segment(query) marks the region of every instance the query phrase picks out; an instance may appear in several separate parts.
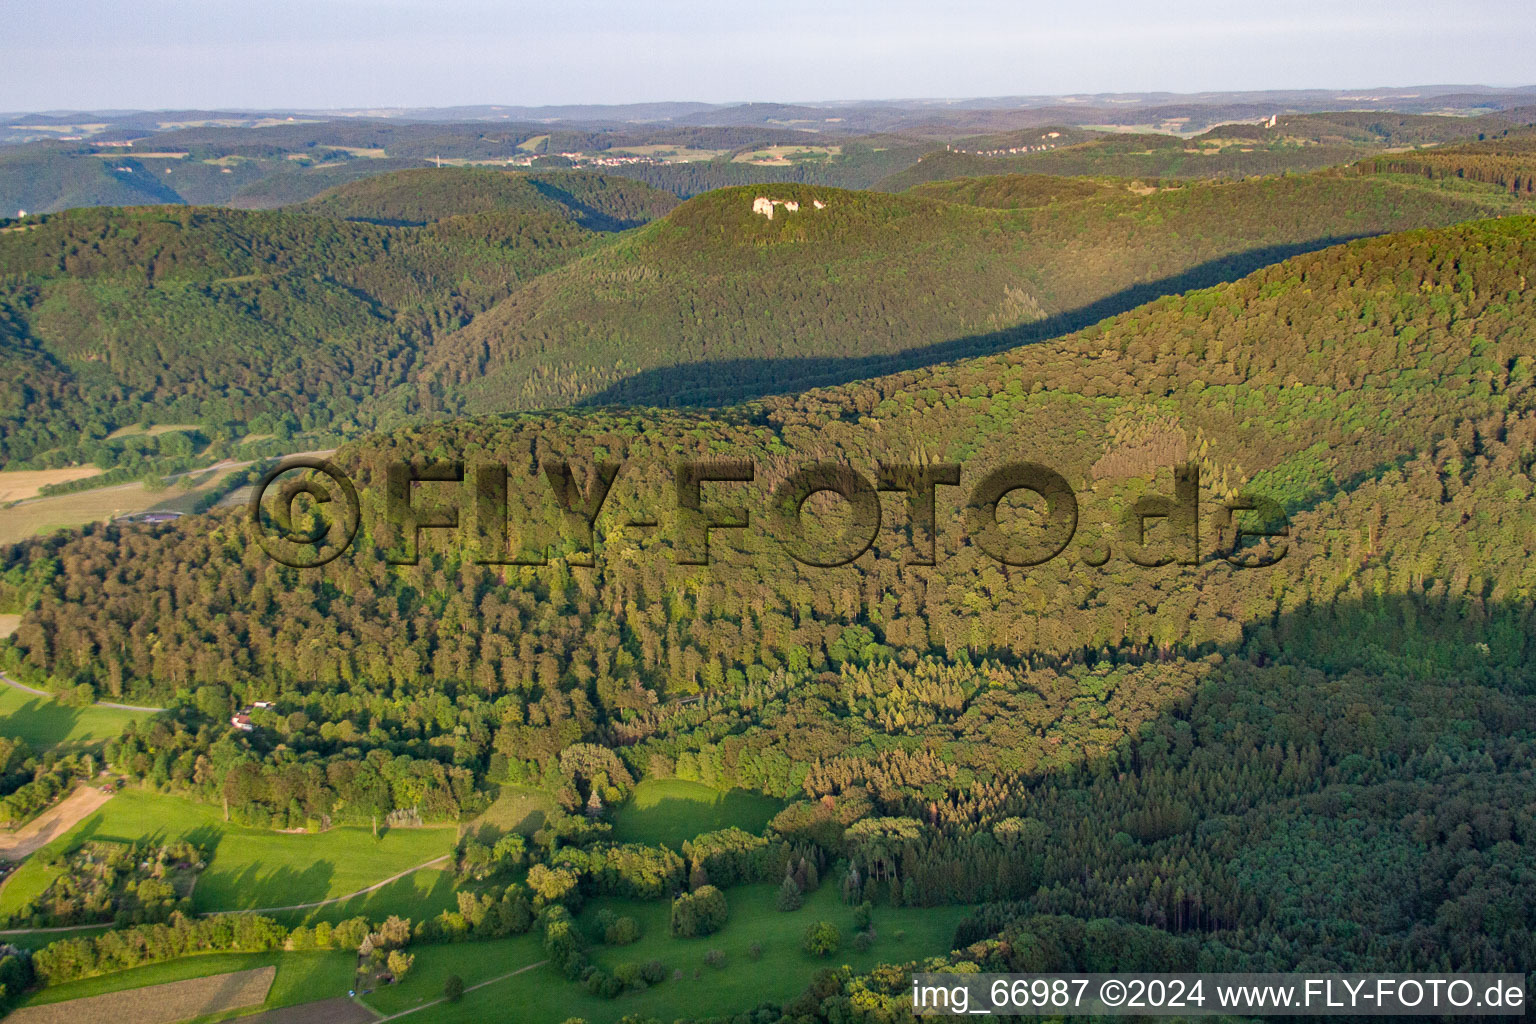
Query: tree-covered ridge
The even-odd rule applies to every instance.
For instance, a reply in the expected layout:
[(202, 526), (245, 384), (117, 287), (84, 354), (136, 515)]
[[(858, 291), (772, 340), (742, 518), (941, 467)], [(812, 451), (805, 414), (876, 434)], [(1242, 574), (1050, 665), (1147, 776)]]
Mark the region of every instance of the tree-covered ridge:
[(566, 216), (545, 212), (469, 214), (418, 228), (391, 228), (302, 214), (153, 207), (71, 211), (0, 236), (0, 459), (90, 459), (87, 447), (116, 428), (143, 420), (201, 423), (220, 430), (230, 423), (282, 433), (367, 422), (367, 402), (404, 379), (432, 338), (452, 331), (532, 278), (590, 249), (596, 237)]
[[(695, 198), (634, 235), (546, 277), (480, 317), (466, 330), (432, 352), (424, 380), (400, 391), (403, 407), (470, 413), (585, 403), (705, 404), (851, 379), (1005, 348), (1081, 327), (1160, 295), (1229, 280), (1288, 255), (1353, 237), (1484, 216), (1500, 206), (1477, 197), (1359, 178), (1318, 175), (1147, 190), (1101, 183), (1094, 196), (1031, 209), (990, 209), (910, 195), (889, 196), (796, 186), (723, 190)], [(801, 211), (766, 218), (751, 209), (757, 197), (798, 201)]]
[[(1151, 646), (1166, 651), (1236, 640), (1244, 626), (1296, 600), (1330, 600), (1385, 564), (1416, 565), (1409, 578), (1484, 579), (1504, 599), (1529, 592), (1528, 563), (1517, 556), (1522, 497), (1510, 489), (1499, 502), (1509, 526), (1480, 533), (1474, 546), (1459, 534), (1380, 541), (1392, 509), (1320, 546), (1324, 526), (1372, 487), (1389, 485), (1401, 503), (1441, 497), (1446, 480), (1420, 496), (1424, 460), (1454, 461), (1442, 446), (1461, 446), (1515, 476), (1488, 484), (1493, 494), (1522, 480), (1526, 463), (1490, 451), (1518, 452), (1532, 404), (1531, 301), (1520, 285), (1536, 250), (1531, 219), (1518, 218), (1370, 240), (1289, 261), (1233, 284), (1159, 301), (1057, 343), (762, 404), (729, 416), (602, 415), (473, 421), (395, 432), (344, 455), (361, 472), (367, 506), (383, 460), (452, 452), (505, 454), (516, 480), (534, 472), (534, 456), (624, 454), (639, 468), (615, 484), (610, 515), (665, 509), (664, 467), (684, 456), (851, 462), (925, 458), (981, 468), (1031, 450), (1082, 489), (1084, 538), (1120, 547), (1119, 533), (1096, 523), (1123, 499), (1180, 458), (1197, 458), (1209, 499), (1251, 487), (1318, 521), (1299, 533), (1312, 539), (1270, 573), (1236, 573), (1210, 562), (1161, 578), (1118, 560), (1090, 574), (1067, 558), (1021, 575), (996, 564), (965, 539), (956, 514), (941, 515), (940, 564), (931, 571), (902, 562), (913, 540), (898, 516), (867, 558), (840, 570), (805, 570), (755, 534), (723, 538), (724, 568), (712, 574), (677, 565), (674, 531), (613, 535), (593, 571), (475, 569), (458, 543), (411, 569), (388, 570), (379, 559), (394, 538), (378, 534), (370, 505), (360, 549), (319, 574), (293, 574), (252, 548), (236, 524), (155, 532), (113, 529), (21, 549), (20, 558), (58, 557), (62, 569), (16, 635), (21, 672), (146, 699), (194, 685), (390, 678), (399, 686), (553, 695), (575, 685), (597, 706), (646, 708), (652, 698), (715, 689), (744, 673), (864, 662), (882, 647), (919, 656), (1069, 659), (1084, 649)], [(191, 565), (221, 566), (212, 595), (183, 572)], [(769, 509), (766, 479), (742, 490), (748, 508)], [(496, 628), (464, 633), (454, 626), (475, 620)], [(150, 604), (148, 587), (171, 599)], [(961, 499), (940, 490), (951, 512)]]
[[(0, 353), (10, 368), (0, 403), (0, 457), (56, 463), (111, 460), (98, 442), (115, 428), (143, 421), (200, 423), (215, 433), (290, 433), (388, 424), (400, 417), (597, 402), (708, 402), (842, 381), (1059, 335), (1163, 293), (1225, 281), (1291, 253), (1349, 237), (1485, 215), (1499, 206), (1476, 194), (1383, 180), (1316, 177), (1149, 189), (1109, 180), (1014, 177), (928, 187), (934, 198), (775, 185), (804, 209), (769, 220), (750, 211), (762, 189), (727, 190), (697, 199), (607, 247), (590, 230), (640, 221), (672, 205), (665, 195), (620, 178), (587, 174), (512, 175), (496, 170), (431, 170), (375, 178), (337, 192), (318, 207), (333, 215), (160, 207), (70, 212), (0, 232)], [(337, 218), (429, 222), (400, 227)]]
[(517, 212), (556, 215), (571, 219), (591, 230), (619, 230), (637, 226), (665, 214), (678, 204), (676, 196), (628, 179), (585, 172), (530, 174), (482, 168), (435, 168), (396, 172), (364, 179), (330, 189), (302, 205), (305, 211), (348, 220), (417, 225), (468, 214)]
[(1363, 173), (1412, 174), (1434, 180), (1453, 179), (1497, 185), (1516, 195), (1525, 196), (1536, 194), (1536, 133), (1527, 129), (1457, 146), (1378, 156), (1361, 162), (1358, 169)]
[(1040, 174), (1002, 174), (973, 178), (961, 178), (923, 183), (906, 190), (906, 194), (999, 209), (1011, 209), (1040, 207), (1059, 202), (1105, 196), (1126, 188), (1128, 183), (1117, 179), (1100, 179)]
[[(851, 901), (882, 906), (984, 903), (956, 938), (961, 960), (1007, 970), (1523, 970), (1533, 950), (1531, 758), (1536, 712), (1532, 659), (1536, 474), (1536, 301), (1524, 284), (1536, 269), (1536, 219), (1521, 216), (1367, 239), (1290, 259), (1232, 283), (1158, 300), (1068, 337), (1003, 353), (708, 414), (649, 411), (540, 414), (431, 424), (368, 439), (338, 453), (362, 488), (365, 527), (354, 550), (316, 572), (275, 566), (235, 515), (151, 528), (102, 527), (10, 551), (5, 585), (42, 594), (2, 656), (12, 676), (174, 706), (108, 748), (111, 763), (162, 788), (228, 804), (235, 819), (291, 828), (321, 813), (359, 822), (398, 809), (447, 820), (477, 809), (495, 782), (543, 783), (570, 812), (622, 797), (636, 778), (673, 776), (754, 789), (791, 800), (762, 837), (708, 835), (677, 851), (607, 842), (606, 825), (564, 817), (535, 837), (526, 887), (502, 899), (563, 906), (600, 893), (655, 895), (685, 876), (778, 880), (799, 857)], [(626, 459), (591, 542), (563, 528), (542, 568), (476, 564), (485, 548), (436, 532), (414, 566), (384, 562), (399, 539), (376, 526), (386, 461), (460, 458), (509, 464), (515, 531), (551, 507), (541, 462)], [(799, 566), (763, 533), (772, 489), (793, 466), (840, 462), (872, 477), (876, 463), (961, 465), (961, 487), (938, 489), (937, 565), (911, 564), (919, 543), (903, 494), (893, 495), (871, 552), (837, 570)], [(1081, 536), (1060, 559), (1030, 569), (1008, 568), (979, 551), (960, 514), (964, 496), (990, 465), (1026, 458), (1052, 465), (1078, 492)], [(758, 529), (714, 532), (712, 567), (679, 565), (667, 467), (684, 458), (753, 460), (758, 479), (708, 492), (707, 501), (746, 506)], [(1145, 493), (1173, 494), (1172, 463), (1200, 465), (1202, 558), (1195, 565), (1135, 566), (1116, 514)], [(1237, 571), (1215, 556), (1216, 504), (1238, 491), (1274, 496), (1290, 513), (1287, 557), (1268, 569)], [(826, 976), (788, 1010), (813, 1021), (839, 1021), (853, 1000), (874, 1020), (904, 1021), (901, 987), (879, 972), (865, 980)], [(228, 710), (257, 699), (251, 734), (228, 729)], [(999, 517), (1027, 531), (1027, 509)], [(540, 914), (548, 938), (564, 917)], [(655, 515), (659, 530), (623, 526)]]

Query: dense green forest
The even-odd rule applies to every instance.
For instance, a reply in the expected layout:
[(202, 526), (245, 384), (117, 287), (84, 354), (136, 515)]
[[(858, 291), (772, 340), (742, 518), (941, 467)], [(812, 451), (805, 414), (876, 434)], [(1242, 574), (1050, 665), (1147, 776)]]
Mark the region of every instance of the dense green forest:
[[(337, 216), (162, 207), (71, 211), (0, 233), (0, 458), (51, 464), (114, 460), (118, 452), (100, 443), (113, 429), (141, 422), (200, 423), (215, 432), (243, 429), (280, 435), (369, 423), (368, 402), (405, 379), (433, 338), (451, 333), (529, 280), (603, 243), (598, 232), (640, 222), (669, 208), (672, 198), (635, 183), (580, 172), (515, 179), (489, 171), (406, 172), (329, 194), (318, 202)], [(418, 172), (433, 176), (426, 200), (416, 185)], [(437, 217), (447, 203), (464, 203), (464, 213)], [(395, 226), (352, 222), (370, 214)]]
[(1508, 134), (1462, 145), (1375, 157), (1360, 163), (1359, 170), (1363, 173), (1378, 173), (1419, 175), (1432, 180), (1452, 179), (1496, 185), (1518, 195), (1536, 194), (1536, 132), (1527, 131)]
[[(236, 820), (286, 827), (320, 816), (361, 822), (399, 810), (448, 821), (480, 809), (498, 782), (545, 786), (568, 811), (524, 844), (460, 847), (465, 877), (531, 867), (416, 929), (418, 941), (541, 928), (549, 957), (591, 992), (625, 989), (589, 960), (568, 915), (593, 896), (667, 897), (689, 879), (673, 927), (708, 928), (742, 880), (833, 885), (854, 905), (974, 905), (947, 962), (1001, 970), (1526, 970), (1534, 956), (1536, 678), (1532, 675), (1536, 372), (1529, 277), (1536, 272), (1536, 218), (1512, 217), (1362, 240), (1294, 257), (1233, 282), (1159, 299), (1052, 342), (708, 413), (633, 410), (490, 417), (395, 430), (341, 450), (363, 493), (363, 530), (353, 550), (318, 571), (274, 564), (234, 513), (155, 527), (100, 526), (10, 549), (4, 585), (34, 602), (3, 654), (6, 671), (86, 700), (96, 695), (169, 703), (173, 708), (107, 746), (108, 762), (153, 786), (224, 804)], [(811, 568), (786, 555), (771, 494), (797, 465), (842, 463), (873, 479), (878, 464), (958, 468), (959, 488), (939, 486), (932, 534), (893, 493), (868, 553), (839, 568)], [(548, 564), (518, 567), (474, 536), (427, 530), (415, 564), (390, 564), (405, 541), (381, 519), (385, 462), (461, 458), (507, 465), (514, 532)], [(1026, 569), (1000, 564), (963, 510), (965, 496), (993, 467), (1022, 459), (1048, 464), (1078, 493), (1078, 534), (1061, 557)], [(762, 835), (710, 833), (677, 850), (612, 841), (601, 810), (656, 776), (749, 788), (790, 801)], [(711, 566), (685, 565), (671, 470), (682, 460), (749, 459), (757, 479), (706, 492), (709, 504), (749, 509), (750, 528), (713, 530)], [(829, 969), (798, 999), (747, 1021), (906, 1021), (904, 973), (884, 968), (865, 976)], [(624, 461), (590, 537), (558, 510), (541, 471), (553, 462)], [(1245, 495), (1272, 498), (1289, 516), (1289, 534), (1233, 556), (1285, 555), (1265, 568), (1236, 569), (1223, 555), (1233, 525), (1218, 510)], [(1174, 465), (1197, 466), (1201, 514), (1137, 537), (1121, 524), (1147, 495), (1175, 495)], [(997, 507), (1001, 530), (1038, 530), (1030, 504)], [(37, 958), (67, 978), (94, 939)], [(250, 734), (227, 728), (229, 709), (259, 699)], [(830, 499), (817, 517), (831, 542), (844, 524)], [(455, 490), (422, 484), (424, 509)], [(687, 230), (688, 203), (666, 230)]]
[(666, 214), (680, 202), (676, 196), (628, 179), (585, 172), (530, 174), (488, 169), (450, 169), (446, 175), (438, 169), (424, 169), (368, 178), (332, 189), (303, 205), (306, 211), (337, 218), (381, 223), (419, 225), (459, 216), (494, 213), (552, 214), (566, 217), (593, 231), (616, 231), (635, 227)]
[[(676, 207), (671, 195), (623, 178), (582, 172), (518, 175), (486, 169), (432, 169), (392, 174), (338, 187), (294, 212), (251, 212), (170, 207), (78, 210), (7, 228), (0, 237), (0, 454), (8, 465), (119, 464), (128, 454), (103, 440), (117, 428), (143, 422), (202, 424), (210, 437), (351, 430), (426, 416), (589, 403), (707, 403), (847, 380), (1057, 336), (1159, 295), (1228, 280), (1285, 256), (1348, 238), (1487, 215), (1508, 205), (1506, 196), (1435, 188), (1434, 183), (1323, 175), (1212, 185), (1141, 186), (1114, 180), (1017, 176), (924, 186), (908, 197), (783, 185), (774, 194), (804, 207), (770, 221), (750, 211), (759, 189), (722, 190)], [(646, 228), (611, 234), (660, 216)]]
[[(1002, 349), (1071, 331), (1161, 295), (1230, 280), (1288, 255), (1362, 235), (1451, 222), (1498, 211), (1503, 199), (1335, 174), (1149, 187), (1122, 182), (1066, 185), (1048, 178), (1043, 187), (1065, 193), (1059, 202), (1007, 210), (973, 181), (938, 192), (893, 196), (796, 186), (720, 190), (686, 202), (663, 219), (536, 282), (484, 314), (428, 354), (422, 376), (392, 396), (404, 411), (470, 413), (573, 404), (707, 404), (825, 384)], [(799, 201), (800, 211), (768, 219), (751, 211), (757, 196)], [(1016, 193), (1030, 178), (1005, 180), (995, 188)], [(961, 202), (933, 201), (939, 193)]]

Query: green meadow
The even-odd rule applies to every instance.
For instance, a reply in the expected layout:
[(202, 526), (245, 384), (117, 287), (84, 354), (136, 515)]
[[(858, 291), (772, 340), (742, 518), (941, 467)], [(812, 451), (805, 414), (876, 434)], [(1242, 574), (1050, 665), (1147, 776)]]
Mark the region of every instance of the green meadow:
[(25, 740), (35, 752), (62, 746), (87, 746), (118, 736), (129, 721), (147, 721), (152, 713), (99, 706), (74, 707), (6, 685), (0, 685), (0, 737)]
[[(884, 962), (904, 962), (949, 951), (955, 927), (968, 911), (965, 907), (875, 908), (872, 921), (878, 938), (866, 952), (854, 950), (854, 909), (842, 903), (833, 885), (823, 885), (798, 911), (784, 913), (775, 909), (776, 884), (755, 884), (727, 890), (731, 918), (721, 932), (701, 938), (677, 939), (669, 933), (670, 901), (593, 900), (577, 918), (591, 940), (596, 932), (596, 914), (605, 907), (640, 922), (643, 938), (629, 947), (590, 946), (589, 957), (604, 968), (656, 959), (668, 966), (669, 978), (641, 992), (627, 992), (611, 1000), (599, 998), (546, 965), (467, 993), (459, 1003), (430, 1005), (409, 1017), (411, 1024), (464, 1024), (508, 1017), (508, 1007), (518, 1007), (516, 1019), (527, 1024), (556, 1024), (574, 1016), (595, 1024), (613, 1024), (629, 1013), (669, 1020), (727, 1014), (770, 1001), (783, 1001), (800, 993), (818, 968), (847, 964), (858, 972)], [(386, 1015), (421, 1006), (440, 996), (447, 975), (458, 973), (467, 988), (545, 959), (535, 935), (506, 940), (415, 948), (416, 964), (403, 982), (365, 997), (369, 1005)], [(812, 958), (800, 948), (804, 932), (813, 922), (832, 921), (843, 935), (840, 949), (828, 958)], [(712, 949), (724, 953), (723, 967), (708, 966), (704, 960)], [(752, 958), (753, 943), (760, 945), (760, 957)]]
[(630, 799), (613, 810), (613, 835), (616, 840), (654, 845), (663, 844), (675, 848), (703, 833), (734, 826), (757, 835), (784, 805), (772, 797), (743, 790), (720, 791), (701, 783), (677, 779), (648, 779), (639, 783)]
[[(288, 834), (226, 823), (219, 808), (175, 797), (129, 789), (122, 792), (44, 849), (66, 849), (86, 839), (170, 841), (184, 838), (212, 852), (208, 866), (198, 879), (193, 899), (197, 912), (255, 909), (319, 901), (351, 893), (450, 852), (456, 839), (453, 827), (381, 830), (378, 839), (365, 827), (340, 827), (318, 834)], [(0, 895), (0, 911), (13, 902), (11, 890), (26, 893), (47, 870), (35, 856), (22, 865)], [(386, 890), (348, 902), (373, 909), (383, 906), (383, 899), (369, 900)], [(427, 881), (430, 890), (444, 888), (444, 880)], [(408, 877), (391, 886), (414, 881)]]

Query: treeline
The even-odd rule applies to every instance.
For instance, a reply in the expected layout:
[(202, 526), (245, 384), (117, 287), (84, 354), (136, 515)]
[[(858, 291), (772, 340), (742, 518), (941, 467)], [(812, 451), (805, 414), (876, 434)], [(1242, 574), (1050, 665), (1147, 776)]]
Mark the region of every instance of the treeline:
[(1362, 174), (1412, 174), (1434, 180), (1455, 179), (1496, 185), (1520, 196), (1536, 195), (1536, 135), (1518, 134), (1459, 146), (1377, 156), (1356, 165)]
[(332, 217), (386, 224), (423, 224), (472, 214), (513, 212), (563, 216), (590, 230), (619, 230), (640, 225), (665, 214), (679, 202), (675, 195), (626, 178), (586, 172), (531, 174), (488, 168), (426, 168), (374, 176), (332, 189), (303, 204), (306, 211)]
[(49, 806), (78, 780), (91, 780), (99, 767), (96, 757), (90, 753), (46, 751), (40, 755), (35, 754), (24, 740), (0, 737), (0, 820), (11, 825), (19, 824)]

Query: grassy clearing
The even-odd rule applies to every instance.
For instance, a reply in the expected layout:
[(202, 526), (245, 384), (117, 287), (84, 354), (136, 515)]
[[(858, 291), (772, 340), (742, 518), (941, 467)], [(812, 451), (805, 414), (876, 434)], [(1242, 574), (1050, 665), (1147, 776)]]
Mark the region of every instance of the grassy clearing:
[(345, 994), (353, 982), (356, 957), (351, 951), (325, 951), (201, 954), (48, 987), (31, 995), (23, 1005), (41, 1005), (159, 984), (275, 965), (277, 973), (263, 1007), (274, 1008)]
[(119, 516), (155, 510), (191, 513), (206, 493), (219, 488), (225, 476), (240, 467), (226, 467), (196, 471), (185, 481), (190, 487), (174, 480), (169, 487), (150, 489), (139, 481), (29, 500), (11, 507), (0, 509), (0, 544), (16, 543), (31, 537), (112, 519)]
[(504, 783), (499, 789), (497, 799), (478, 817), (465, 825), (465, 832), (474, 832), (484, 825), (492, 826), (501, 832), (513, 831), (526, 835), (533, 835), (556, 810), (555, 800), (548, 794), (536, 788)]
[(13, 470), (0, 472), (0, 504), (36, 497), (43, 486), (70, 482), (99, 474), (103, 471), (93, 464), (45, 470)]
[(427, 868), (397, 880), (372, 892), (345, 901), (305, 910), (280, 912), (269, 915), (288, 927), (303, 925), (311, 926), (323, 920), (333, 924), (362, 915), (372, 921), (380, 921), (392, 914), (418, 921), (436, 916), (445, 910), (457, 910), (453, 872), (436, 868)]
[(75, 938), (97, 935), (114, 927), (108, 924), (75, 930), (64, 933), (41, 931), (8, 931), (0, 937), (0, 942), (26, 949), (35, 950), (63, 938)]
[[(368, 828), (342, 826), (320, 834), (285, 834), (225, 823), (219, 809), (180, 798), (127, 789), (49, 846), (66, 848), (88, 838), (128, 841), (151, 839), (158, 843), (185, 838), (213, 852), (208, 868), (200, 876), (194, 895), (194, 908), (199, 912), (282, 906), (322, 900), (350, 893), (451, 851), (456, 836), (453, 828), (389, 829), (375, 839)], [(30, 867), (30, 863), (17, 870), (19, 875)]]
[[(949, 950), (954, 928), (967, 912), (963, 907), (876, 909), (873, 918), (877, 939), (869, 951), (853, 950), (853, 909), (841, 903), (833, 885), (822, 886), (797, 912), (783, 913), (773, 908), (777, 885), (741, 886), (728, 891), (731, 919), (723, 931), (701, 939), (674, 939), (668, 932), (669, 902), (593, 901), (577, 919), (592, 930), (597, 912), (604, 907), (637, 918), (645, 934), (638, 943), (624, 948), (593, 947), (591, 957), (607, 969), (622, 963), (659, 959), (672, 970), (682, 970), (683, 978), (670, 977), (652, 988), (606, 1000), (590, 994), (547, 965), (467, 994), (459, 1004), (437, 1004), (410, 1016), (410, 1024), (464, 1024), (507, 1017), (507, 1007), (518, 1007), (517, 1019), (525, 1024), (556, 1024), (574, 1016), (595, 1024), (612, 1024), (628, 1013), (666, 1020), (709, 1017), (749, 1009), (764, 1001), (783, 1001), (801, 992), (817, 968), (846, 964), (861, 971), (881, 962), (904, 962)], [(542, 950), (526, 936), (514, 940), (419, 948), (413, 973), (398, 985), (367, 997), (373, 1008), (390, 1013), (426, 1003), (440, 995), (446, 975), (457, 972), (469, 986), (544, 959)], [(843, 933), (843, 947), (829, 959), (813, 959), (800, 949), (805, 928), (819, 920), (833, 921)], [(703, 957), (714, 948), (726, 956), (724, 968), (706, 967)], [(763, 948), (755, 962), (748, 953), (754, 941)]]
[(196, 431), (204, 428), (198, 424), (157, 424), (146, 427), (139, 425), (131, 425), (119, 428), (108, 435), (106, 439), (110, 440), (133, 436), (157, 436), (167, 433), (183, 431)]
[(614, 837), (620, 841), (668, 845), (675, 848), (703, 833), (733, 826), (758, 834), (783, 806), (781, 802), (763, 795), (742, 790), (720, 791), (700, 783), (676, 779), (647, 779), (639, 784), (630, 800), (616, 808), (613, 814)]
[[(63, 865), (45, 866), (38, 859), (34, 858), (23, 863), (0, 886), (0, 920), (8, 919), (11, 915), (40, 896), (64, 871)], [(33, 921), (16, 922), (22, 925), (30, 925)]]
[(130, 720), (146, 721), (150, 713), (97, 706), (74, 707), (6, 685), (0, 685), (0, 736), (25, 740), (35, 752), (61, 746), (88, 746), (119, 735)]
[(763, 147), (749, 152), (739, 153), (732, 157), (732, 162), (772, 166), (785, 166), (804, 161), (821, 161), (841, 154), (841, 146), (823, 146), (786, 145)]
[[(545, 959), (539, 935), (535, 933), (499, 940), (414, 947), (415, 963), (404, 981), (373, 992), (363, 999), (370, 1007), (387, 1015), (418, 1007), (440, 997), (447, 977), (455, 973), (465, 981), (466, 987), (510, 972)], [(412, 1023), (427, 1019), (430, 1010), (411, 1016)], [(488, 1005), (505, 1007), (511, 1003), (494, 1001)], [(503, 985), (492, 985), (486, 991), (503, 989)], [(559, 984), (568, 985), (562, 977)]]

